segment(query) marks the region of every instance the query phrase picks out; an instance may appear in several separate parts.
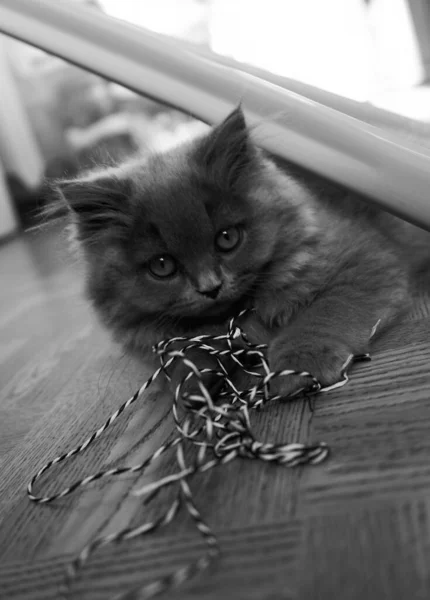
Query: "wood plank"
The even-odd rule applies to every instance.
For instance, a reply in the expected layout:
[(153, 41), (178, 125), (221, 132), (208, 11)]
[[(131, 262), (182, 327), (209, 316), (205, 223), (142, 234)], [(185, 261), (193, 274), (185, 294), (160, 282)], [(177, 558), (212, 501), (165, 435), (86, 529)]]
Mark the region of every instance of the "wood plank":
[[(279, 598), (290, 600), (295, 597), (299, 555), (298, 549), (301, 541), (301, 524), (296, 522), (240, 529), (231, 528), (228, 532), (221, 532), (219, 539), (223, 552), (220, 561), (207, 572), (170, 596), (175, 599), (202, 598), (214, 600), (222, 597), (241, 600), (267, 598)], [(91, 560), (74, 587), (74, 593), (85, 600), (106, 598), (108, 594), (119, 592), (143, 581), (149, 583), (156, 577), (164, 575), (200, 557), (204, 547), (197, 536), (183, 536), (179, 539), (175, 536), (166, 535), (161, 539), (144, 542), (139, 541), (101, 550)], [(28, 564), (24, 567), (23, 563), (11, 563), (0, 566), (0, 579), (5, 597), (22, 600), (47, 600), (54, 597), (64, 575), (65, 559), (59, 557)], [(274, 585), (280, 593), (273, 595)]]
[(377, 509), (364, 509), (340, 514), (310, 517), (306, 522), (304, 535), (306, 552), (303, 557), (301, 583), (297, 596), (302, 600), (316, 600), (340, 597), (344, 600), (380, 599), (401, 600), (405, 599), (424, 600), (429, 597), (430, 585), (428, 567), (430, 563), (429, 510), (428, 502), (415, 502), (394, 505), (389, 504)]
[[(330, 459), (322, 465), (292, 470), (243, 458), (191, 480), (197, 505), (220, 539), (224, 554), (214, 570), (165, 598), (296, 599), (300, 600), (429, 598), (430, 528), (428, 516), (430, 491), (430, 372), (430, 301), (425, 285), (420, 285), (411, 312), (391, 330), (376, 340), (372, 348), (373, 361), (354, 366), (348, 386), (315, 399), (313, 410), (307, 401), (274, 404), (252, 416), (257, 438), (269, 441), (326, 441), (332, 449)], [(131, 495), (132, 489), (177, 470), (174, 454), (166, 455), (143, 475), (101, 482), (47, 507), (29, 503), (24, 489), (31, 476), (49, 459), (79, 444), (148, 378), (149, 369), (124, 355), (99, 325), (80, 294), (82, 282), (80, 268), (57, 254), (58, 232), (14, 241), (0, 249), (0, 275), (10, 281), (0, 296), (0, 598), (56, 599), (65, 563), (92, 538), (154, 518), (166, 507), (175, 490), (164, 491), (153, 505), (144, 506), (142, 500)], [(182, 513), (168, 529), (148, 538), (104, 549), (93, 556), (73, 591), (83, 598), (102, 598), (144, 578), (147, 582), (201, 555), (203, 545), (187, 515)], [(51, 493), (84, 476), (106, 467), (139, 463), (172, 435), (171, 398), (157, 386), (132, 408), (88, 450), (43, 478), (38, 489)]]

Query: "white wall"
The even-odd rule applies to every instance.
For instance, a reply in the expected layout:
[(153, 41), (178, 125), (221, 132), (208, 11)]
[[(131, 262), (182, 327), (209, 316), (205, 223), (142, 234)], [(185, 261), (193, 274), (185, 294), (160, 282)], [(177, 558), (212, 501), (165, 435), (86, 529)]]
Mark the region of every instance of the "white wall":
[(323, 89), (361, 101), (367, 100), (374, 86), (372, 67), (372, 41), (367, 23), (365, 6), (362, 0), (211, 0), (211, 15), (210, 24), (211, 46), (214, 51), (268, 70), (277, 74), (304, 82)]
[(423, 67), (407, 0), (373, 0), (370, 10), (366, 9), (363, 0), (211, 0), (210, 32), (212, 49), (217, 52), (285, 76), (358, 101), (370, 101), (382, 91), (414, 86), (423, 79)]

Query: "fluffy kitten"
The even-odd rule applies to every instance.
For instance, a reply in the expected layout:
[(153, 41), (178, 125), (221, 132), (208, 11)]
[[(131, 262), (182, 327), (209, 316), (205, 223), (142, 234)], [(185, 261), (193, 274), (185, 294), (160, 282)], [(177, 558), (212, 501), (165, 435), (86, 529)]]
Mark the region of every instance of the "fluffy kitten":
[[(288, 163), (278, 164), (259, 150), (252, 140), (240, 107), (235, 110), (218, 126), (202, 137), (167, 152), (94, 173), (80, 180), (62, 182), (59, 187), (74, 219), (78, 239), (87, 262), (88, 293), (103, 322), (127, 348), (145, 354), (156, 341), (173, 335), (222, 330), (226, 319), (246, 305), (257, 309), (253, 330), (269, 341), (269, 360), (273, 370), (288, 368), (310, 371), (324, 386), (337, 381), (347, 356), (366, 352), (372, 327), (380, 320), (383, 327), (392, 321), (407, 305), (410, 273), (428, 254), (428, 234), (367, 204), (358, 196)], [(290, 378), (277, 381), (278, 391), (286, 395), (304, 383)]]

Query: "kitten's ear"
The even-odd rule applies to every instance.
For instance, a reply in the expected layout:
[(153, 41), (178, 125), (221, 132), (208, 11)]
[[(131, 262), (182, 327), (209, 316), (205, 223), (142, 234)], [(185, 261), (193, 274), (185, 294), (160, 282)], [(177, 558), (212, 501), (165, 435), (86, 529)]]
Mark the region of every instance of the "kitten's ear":
[(224, 121), (213, 129), (205, 139), (199, 150), (199, 159), (204, 165), (215, 176), (218, 181), (233, 187), (239, 182), (241, 175), (249, 172), (257, 163), (257, 149), (251, 139), (250, 133), (240, 104), (227, 117)]
[(109, 227), (120, 227), (128, 224), (128, 212), (130, 192), (130, 187), (127, 181), (108, 174), (92, 175), (81, 179), (60, 181), (55, 184), (56, 190), (75, 218), (80, 234), (82, 238), (90, 237)]

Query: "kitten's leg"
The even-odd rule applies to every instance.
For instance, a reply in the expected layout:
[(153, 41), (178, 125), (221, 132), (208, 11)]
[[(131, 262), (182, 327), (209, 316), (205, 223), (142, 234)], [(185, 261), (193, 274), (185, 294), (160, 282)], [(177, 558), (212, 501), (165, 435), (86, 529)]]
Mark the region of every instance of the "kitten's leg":
[[(357, 261), (353, 265), (341, 271), (325, 290), (287, 326), (278, 331), (269, 347), (269, 363), (273, 371), (288, 369), (310, 372), (323, 387), (340, 381), (343, 366), (350, 356), (368, 353), (369, 340), (375, 324), (379, 321), (378, 332), (390, 323), (407, 305), (408, 291), (407, 278), (402, 268), (392, 259), (386, 263), (380, 256), (378, 261), (363, 262)], [(309, 378), (290, 376), (276, 378), (271, 385), (271, 392), (287, 396), (309, 386), (313, 383)]]

